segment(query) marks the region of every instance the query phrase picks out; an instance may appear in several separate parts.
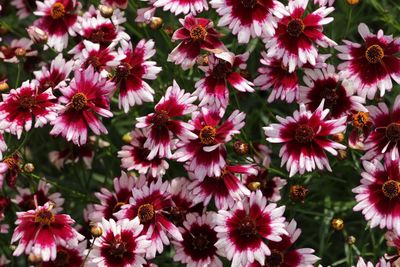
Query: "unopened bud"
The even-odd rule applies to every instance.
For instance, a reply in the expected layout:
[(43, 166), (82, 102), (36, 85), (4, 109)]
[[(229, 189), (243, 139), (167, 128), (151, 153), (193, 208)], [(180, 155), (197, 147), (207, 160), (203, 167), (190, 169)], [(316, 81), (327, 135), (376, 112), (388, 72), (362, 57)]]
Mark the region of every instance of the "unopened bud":
[(331, 223), (332, 228), (337, 231), (341, 231), (344, 227), (344, 223), (343, 219), (339, 218), (334, 218)]
[(125, 134), (124, 134), (122, 138), (122, 141), (128, 144), (132, 141), (133, 138), (132, 137), (130, 133), (129, 132)]
[(35, 168), (33, 164), (31, 163), (27, 163), (23, 166), (23, 170), (28, 173), (30, 173), (34, 172)]
[(19, 57), (22, 57), (26, 55), (26, 49), (22, 48), (17, 48), (15, 51), (15, 55)]
[(4, 81), (0, 81), (0, 92), (3, 91), (5, 91), (9, 89), (9, 86), (7, 82), (6, 81), (5, 79)]
[(41, 262), (42, 260), (40, 255), (37, 255), (33, 253), (30, 253), (28, 257), (28, 260), (30, 264), (37, 264)]
[(350, 5), (355, 5), (359, 3), (361, 1), (359, 0), (347, 0), (347, 3)]
[(254, 182), (252, 182), (247, 185), (247, 186), (251, 191), (255, 191), (261, 187), (261, 183), (256, 181)]
[(96, 226), (92, 226), (90, 231), (93, 237), (100, 237), (102, 235), (103, 231), (101, 227), (94, 225)]
[(343, 160), (347, 158), (347, 151), (345, 150), (338, 150), (338, 153), (337, 158), (341, 160)]
[(241, 142), (243, 141), (237, 140), (234, 144), (234, 150), (237, 155), (242, 155), (240, 156), (246, 155), (249, 151), (249, 145), (246, 143)]
[(307, 196), (309, 192), (309, 190), (305, 187), (301, 185), (292, 185), (290, 188), (290, 196), (293, 201), (298, 202), (304, 202), (304, 201)]
[(158, 29), (162, 26), (163, 22), (162, 18), (158, 17), (152, 17), (150, 21), (149, 26), (152, 29)]
[(348, 236), (346, 239), (347, 244), (351, 245), (355, 244), (356, 240), (357, 239), (353, 236)]
[(338, 142), (339, 142), (339, 143), (343, 141), (345, 136), (344, 135), (343, 133), (339, 133), (332, 136), (333, 141)]
[(44, 31), (41, 29), (35, 26), (31, 26), (26, 29), (30, 38), (34, 44), (43, 44), (47, 43), (48, 38), (48, 34)]
[(99, 10), (102, 17), (107, 18), (111, 18), (114, 12), (114, 9), (112, 7), (105, 5), (100, 5), (98, 6), (98, 10)]

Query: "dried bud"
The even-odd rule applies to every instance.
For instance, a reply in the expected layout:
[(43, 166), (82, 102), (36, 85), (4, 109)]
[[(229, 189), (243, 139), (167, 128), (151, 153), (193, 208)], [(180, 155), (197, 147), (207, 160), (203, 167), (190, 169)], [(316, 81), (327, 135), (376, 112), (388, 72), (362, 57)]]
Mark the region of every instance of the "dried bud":
[(99, 10), (102, 17), (107, 18), (111, 18), (114, 12), (114, 9), (112, 7), (104, 5), (100, 5), (98, 6), (98, 10)]
[(307, 196), (309, 192), (309, 190), (305, 187), (301, 185), (292, 185), (290, 188), (290, 196), (292, 200), (292, 201), (299, 202), (304, 202), (304, 201)]
[(208, 54), (202, 54), (204, 55), (199, 55), (196, 60), (197, 65), (201, 66), (205, 66), (208, 65)]
[(331, 223), (332, 228), (337, 231), (341, 231), (344, 227), (344, 223), (343, 219), (339, 218), (334, 218)]
[(162, 26), (163, 22), (162, 18), (158, 17), (152, 17), (150, 21), (149, 26), (150, 28), (156, 30), (154, 29), (158, 29)]
[(35, 168), (33, 164), (31, 163), (27, 163), (23, 166), (23, 170), (27, 173), (31, 173), (34, 172)]
[(130, 133), (129, 132), (125, 134), (124, 134), (122, 138), (122, 141), (128, 144), (132, 141), (132, 137)]
[(261, 187), (261, 183), (256, 181), (254, 182), (252, 182), (247, 185), (247, 186), (251, 191), (255, 191)]
[(345, 136), (344, 135), (343, 133), (339, 133), (332, 136), (333, 141), (338, 142), (339, 142), (339, 143), (343, 141)]
[(345, 150), (338, 150), (338, 154), (337, 157), (339, 160), (343, 160), (347, 158), (347, 151)]
[(234, 150), (236, 154), (242, 156), (248, 154), (249, 150), (249, 145), (246, 143), (241, 142), (243, 141), (237, 140), (234, 144)]
[(0, 81), (0, 92), (3, 91), (5, 91), (9, 89), (9, 86), (7, 82), (6, 81), (5, 79), (4, 81)]
[(4, 25), (0, 24), (0, 35), (4, 35), (9, 32), (8, 31), (8, 30)]
[(48, 38), (48, 34), (41, 29), (35, 26), (31, 26), (26, 29), (30, 38), (34, 44), (43, 44), (47, 43)]
[(350, 5), (355, 5), (359, 3), (361, 1), (359, 0), (347, 0), (347, 3)]
[(357, 239), (353, 236), (348, 236), (346, 240), (347, 244), (351, 245), (355, 244), (356, 240)]
[(42, 260), (40, 255), (37, 255), (33, 253), (30, 253), (28, 257), (28, 259), (29, 263), (34, 265), (40, 263)]
[(103, 231), (101, 227), (94, 225), (96, 226), (92, 226), (90, 231), (91, 231), (92, 236), (95, 237), (100, 237), (102, 235)]
[(26, 49), (22, 48), (17, 48), (15, 51), (15, 55), (19, 57), (24, 57), (26, 54)]
[(174, 30), (172, 26), (166, 26), (163, 28), (165, 33), (169, 36), (172, 37), (172, 36), (174, 32)]

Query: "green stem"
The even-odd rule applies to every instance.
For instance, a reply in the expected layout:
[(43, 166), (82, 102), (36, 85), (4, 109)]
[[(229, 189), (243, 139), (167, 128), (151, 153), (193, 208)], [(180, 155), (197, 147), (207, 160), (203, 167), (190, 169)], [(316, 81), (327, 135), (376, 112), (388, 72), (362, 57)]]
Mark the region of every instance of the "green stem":
[(94, 243), (97, 237), (94, 237), (93, 241), (90, 246), (86, 255), (83, 261), (80, 266), (81, 267), (85, 266), (85, 263), (89, 255), (93, 248)]
[(345, 37), (347, 36), (350, 26), (350, 25), (352, 18), (352, 12), (353, 8), (351, 6), (350, 9), (348, 17), (347, 24), (344, 36)]
[(20, 79), (21, 71), (21, 62), (18, 63), (17, 76), (14, 88), (18, 88), (19, 83)]

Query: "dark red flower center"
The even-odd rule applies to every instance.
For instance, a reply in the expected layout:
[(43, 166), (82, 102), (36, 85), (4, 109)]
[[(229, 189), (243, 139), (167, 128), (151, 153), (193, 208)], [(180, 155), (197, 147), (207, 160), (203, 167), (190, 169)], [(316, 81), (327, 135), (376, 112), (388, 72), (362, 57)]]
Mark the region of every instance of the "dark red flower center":
[(200, 25), (195, 25), (190, 31), (190, 38), (194, 41), (204, 41), (207, 35), (208, 34), (206, 29), (202, 26)]
[(326, 108), (331, 108), (337, 104), (337, 100), (339, 99), (336, 88), (324, 88), (321, 92), (320, 94), (321, 98), (325, 99), (325, 103), (324, 103)]
[(400, 124), (398, 123), (390, 123), (386, 128), (386, 137), (391, 141), (396, 142), (400, 140)]
[(399, 196), (400, 191), (400, 187), (399, 182), (392, 180), (387, 180), (382, 186), (382, 191), (386, 198), (392, 199), (398, 196)]
[(3, 160), (3, 162), (7, 164), (8, 168), (8, 169), (13, 170), (18, 169), (18, 161), (16, 159), (12, 157), (8, 157)]
[(79, 111), (86, 107), (88, 101), (87, 96), (83, 93), (79, 92), (81, 93), (77, 93), (72, 97), (71, 101), (71, 105), (75, 110)]
[(53, 213), (49, 210), (40, 210), (36, 212), (35, 217), (35, 223), (39, 223), (42, 225), (49, 225), (55, 221), (55, 217)]
[(116, 240), (118, 241), (114, 241), (114, 242), (111, 246), (109, 250), (109, 254), (114, 257), (119, 258), (123, 258), (125, 253), (126, 252), (127, 252), (125, 245), (125, 243), (120, 240)]
[(66, 12), (65, 13), (65, 8), (63, 4), (58, 2), (51, 7), (50, 14), (53, 19), (58, 19), (63, 18)]
[(303, 33), (305, 26), (302, 20), (297, 18), (296, 19), (292, 19), (287, 25), (287, 32), (290, 36), (294, 37), (298, 37), (299, 35)]
[(252, 238), (256, 237), (258, 233), (257, 228), (256, 222), (251, 218), (249, 216), (245, 216), (241, 221), (238, 226), (239, 235), (243, 236), (247, 238)]
[(216, 132), (216, 128), (206, 125), (208, 126), (205, 126), (201, 129), (199, 134), (200, 142), (205, 145), (211, 145), (215, 144)]
[(57, 252), (56, 260), (53, 262), (53, 266), (60, 267), (66, 267), (70, 266), (70, 256), (68, 252), (64, 250), (60, 249)]
[(92, 65), (94, 69), (98, 70), (102, 65), (102, 64), (99, 57), (95, 56), (91, 56), (86, 60), (85, 64), (85, 68), (86, 67), (90, 65)]
[(193, 239), (192, 244), (193, 248), (200, 251), (207, 250), (209, 247), (210, 243), (208, 239), (208, 236), (201, 234), (200, 234)]
[(138, 210), (138, 216), (141, 223), (145, 223), (151, 221), (154, 217), (155, 214), (154, 207), (152, 204), (144, 204), (140, 206)]
[(257, 5), (257, 0), (240, 0), (240, 1), (243, 6), (243, 7), (247, 8), (251, 8), (255, 7), (256, 3)]
[(105, 40), (105, 35), (106, 35), (104, 31), (100, 29), (95, 29), (97, 30), (92, 31), (88, 39), (93, 42), (96, 43), (103, 43)]
[(216, 79), (225, 79), (232, 71), (232, 67), (229, 62), (221, 61), (223, 62), (219, 62), (213, 69), (212, 76)]
[(353, 125), (358, 128), (363, 128), (365, 126), (369, 119), (369, 116), (367, 112), (358, 112), (352, 115)]
[(116, 72), (116, 77), (118, 80), (125, 79), (129, 76), (130, 72), (130, 71), (132, 68), (132, 67), (129, 63), (123, 62), (118, 66), (117, 65)]
[(29, 110), (34, 106), (36, 101), (35, 97), (31, 96), (21, 96), (23, 97), (19, 98), (19, 102), (20, 108), (25, 110)]
[(370, 46), (369, 46), (365, 52), (365, 56), (368, 62), (372, 64), (380, 63), (384, 56), (384, 51), (380, 45), (375, 44)]
[(302, 143), (310, 143), (314, 138), (314, 133), (313, 129), (309, 126), (305, 124), (301, 124), (303, 125), (299, 125), (295, 132), (295, 134), (294, 138), (297, 142)]
[(265, 266), (272, 267), (280, 267), (283, 262), (284, 258), (283, 254), (279, 251), (275, 250), (272, 250), (271, 253), (271, 255), (266, 257), (266, 262)]
[(157, 126), (165, 126), (168, 122), (170, 118), (168, 115), (168, 112), (164, 110), (163, 110), (156, 112), (153, 118), (152, 117), (152, 122)]

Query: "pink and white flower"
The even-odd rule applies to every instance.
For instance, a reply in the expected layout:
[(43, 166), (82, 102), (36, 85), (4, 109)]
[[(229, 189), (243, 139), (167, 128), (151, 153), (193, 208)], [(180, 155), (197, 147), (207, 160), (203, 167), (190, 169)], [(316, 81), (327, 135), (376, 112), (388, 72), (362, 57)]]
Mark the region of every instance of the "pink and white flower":
[(144, 102), (153, 102), (154, 100), (153, 96), (155, 92), (154, 91), (145, 80), (155, 80), (157, 75), (161, 71), (161, 67), (157, 67), (155, 61), (148, 60), (157, 53), (154, 47), (154, 41), (152, 40), (146, 41), (141, 39), (134, 49), (133, 48), (131, 42), (122, 42), (122, 51), (119, 51), (119, 54), (123, 54), (127, 57), (121, 61), (121, 64), (116, 67), (116, 72), (113, 80), (119, 88), (119, 108), (122, 108), (126, 114), (131, 106), (140, 105)]
[(365, 103), (365, 99), (359, 96), (354, 96), (354, 86), (347, 80), (341, 80), (338, 74), (335, 73), (335, 69), (333, 65), (328, 65), (327, 68), (319, 69), (306, 69), (303, 79), (306, 86), (300, 86), (300, 95), (299, 102), (305, 103), (308, 110), (313, 111), (317, 109), (323, 99), (325, 98), (324, 107), (330, 110), (329, 116), (336, 119), (346, 115), (350, 115), (352, 111), (360, 111), (365, 112), (369, 111), (362, 105)]
[(59, 116), (54, 123), (54, 126), (50, 133), (53, 135), (62, 135), (66, 140), (71, 141), (77, 145), (84, 145), (87, 141), (88, 126), (97, 136), (108, 131), (96, 115), (108, 118), (114, 116), (109, 109), (109, 100), (108, 95), (115, 89), (115, 84), (105, 78), (101, 77), (99, 73), (94, 72), (93, 67), (89, 66), (86, 70), (82, 71), (76, 70), (74, 76), (68, 87), (60, 88), (60, 92), (64, 95), (58, 99), (61, 103), (65, 104)]
[(333, 6), (333, 5), (335, 1), (336, 0), (314, 0), (314, 4), (316, 5), (317, 4), (320, 6)]
[(385, 93), (385, 91), (391, 91), (393, 86), (392, 79), (397, 83), (400, 84), (400, 58), (397, 56), (400, 51), (400, 39), (385, 35), (381, 29), (377, 34), (371, 33), (366, 24), (362, 23), (358, 27), (359, 32), (364, 41), (362, 44), (352, 42), (345, 40), (343, 45), (335, 47), (339, 52), (338, 57), (345, 61), (337, 67), (341, 70), (340, 75), (352, 81), (357, 89), (357, 94), (365, 98), (373, 99), (379, 88), (381, 98)]
[[(295, 220), (292, 220), (290, 223), (286, 222), (285, 224), (288, 235), (282, 235), (282, 240), (277, 242), (275, 241), (268, 242), (268, 246), (271, 250), (271, 255), (267, 256), (265, 261), (267, 266), (279, 266), (302, 267), (312, 267), (320, 259), (314, 255), (314, 250), (310, 248), (293, 249), (292, 247), (300, 235), (301, 233), (301, 229), (297, 228), (297, 224)], [(260, 267), (262, 266), (259, 262), (254, 262), (245, 266), (249, 267)]]
[(101, 2), (102, 4), (110, 6), (114, 8), (125, 9), (127, 8), (128, 4), (128, 0), (102, 0)]
[(1, 255), (0, 258), (0, 267), (7, 267), (8, 265), (11, 261), (6, 258), (5, 255)]
[(170, 11), (170, 12), (175, 14), (175, 15), (192, 13), (190, 14), (194, 15), (201, 13), (204, 9), (204, 11), (208, 10), (208, 5), (207, 0), (186, 0), (182, 1), (178, 0), (156, 0), (154, 4), (152, 4), (156, 7), (163, 7), (164, 12), (165, 11)]
[(264, 266), (266, 256), (270, 256), (272, 252), (265, 240), (278, 242), (282, 240), (282, 235), (288, 235), (284, 225), (285, 218), (282, 216), (286, 206), (277, 207), (274, 203), (267, 205), (267, 200), (262, 195), (261, 191), (257, 191), (252, 193), (249, 198), (242, 201), (237, 202), (231, 211), (219, 210), (218, 214), (215, 219), (216, 224), (215, 231), (218, 232), (218, 240), (215, 244), (216, 247), (224, 252), (227, 258), (232, 261), (231, 267), (237, 267), (251, 263), (257, 262)]
[(162, 254), (165, 245), (169, 245), (170, 241), (166, 234), (167, 232), (175, 239), (182, 242), (182, 236), (177, 227), (167, 219), (167, 209), (173, 206), (172, 205), (171, 196), (169, 192), (169, 184), (167, 181), (163, 183), (161, 179), (159, 179), (149, 184), (146, 184), (140, 187), (134, 187), (132, 190), (132, 196), (129, 201), (129, 204), (123, 205), (120, 211), (114, 215), (120, 220), (125, 219), (133, 219), (138, 218), (140, 222), (144, 227), (141, 233), (146, 236), (151, 242), (151, 246), (146, 251), (146, 258), (154, 258), (157, 252)]
[(94, 153), (93, 149), (88, 145), (84, 145), (80, 146), (72, 145), (73, 146), (68, 146), (64, 149), (59, 151), (55, 150), (49, 152), (48, 156), (49, 160), (57, 169), (61, 170), (65, 164), (78, 163), (81, 159), (87, 169), (91, 169)]
[(128, 175), (124, 172), (121, 172), (121, 176), (114, 178), (113, 183), (114, 188), (113, 192), (112, 192), (105, 188), (101, 188), (100, 192), (96, 192), (95, 195), (100, 201), (100, 204), (94, 204), (94, 209), (89, 215), (89, 219), (94, 222), (101, 222), (102, 218), (107, 220), (112, 219), (116, 219), (113, 214), (119, 211), (123, 205), (128, 204), (129, 200), (132, 195), (132, 189), (135, 185), (135, 181), (132, 176)]
[(154, 16), (155, 15), (156, 7), (154, 7), (154, 2), (155, 4), (156, 0), (147, 0), (147, 1), (149, 4), (149, 6), (147, 7), (137, 9), (137, 17), (135, 18), (135, 22), (142, 22), (147, 24), (151, 22), (151, 20)]
[(243, 182), (249, 189), (253, 190), (260, 190), (265, 198), (269, 201), (273, 202), (277, 202), (282, 199), (280, 191), (287, 183), (287, 181), (277, 176), (270, 178), (268, 176), (268, 170), (259, 168), (257, 175), (252, 174), (243, 176)]
[(132, 139), (129, 145), (125, 145), (118, 153), (118, 157), (121, 158), (121, 167), (129, 171), (135, 170), (142, 174), (149, 174), (155, 177), (164, 175), (169, 166), (167, 161), (160, 157), (156, 156), (149, 161), (148, 156), (150, 154), (150, 150), (144, 147), (148, 134), (145, 135), (141, 129), (135, 129), (131, 134)]
[(52, 260), (47, 262), (43, 262), (41, 263), (42, 267), (55, 267), (59, 266), (78, 267), (82, 266), (85, 257), (84, 253), (86, 249), (87, 243), (88, 242), (84, 241), (82, 242), (81, 242), (75, 247), (58, 244), (56, 250), (57, 255), (55, 260)]
[(188, 122), (194, 126), (193, 133), (197, 135), (196, 139), (182, 141), (174, 155), (178, 162), (187, 162), (188, 171), (193, 172), (197, 179), (203, 179), (206, 175), (212, 177), (218, 177), (222, 175), (222, 171), (226, 164), (226, 149), (224, 144), (230, 141), (233, 135), (240, 133), (240, 129), (244, 126), (245, 122), (244, 123), (245, 114), (236, 109), (225, 121), (221, 123), (221, 120), (224, 114), (224, 110), (219, 110), (202, 108), (201, 111), (193, 113), (192, 121)]
[(238, 35), (238, 39), (239, 43), (249, 43), (250, 37), (255, 38), (263, 35), (267, 36), (271, 36), (275, 33), (275, 29), (277, 26), (277, 20), (288, 14), (283, 4), (276, 0), (263, 0), (259, 1), (249, 0), (212, 0), (210, 3), (212, 7), (216, 9), (217, 13), (221, 16), (217, 26), (228, 26), (234, 35)]
[(54, 103), (55, 97), (52, 93), (51, 88), (43, 92), (39, 92), (38, 83), (34, 81), (24, 81), (20, 88), (12, 89), (9, 94), (3, 94), (3, 102), (0, 103), (0, 130), (16, 135), (20, 138), (23, 131), (30, 131), (33, 123), (35, 128), (41, 127), (46, 124), (57, 119), (57, 112), (60, 108), (58, 104)]
[(213, 21), (203, 18), (196, 18), (191, 15), (187, 15), (184, 19), (178, 19), (183, 26), (183, 27), (175, 31), (172, 37), (172, 41), (180, 40), (181, 41), (168, 56), (168, 61), (169, 61), (181, 66), (183, 70), (187, 70), (193, 66), (197, 58), (200, 54), (201, 50), (204, 50), (212, 52), (221, 52), (227, 49), (220, 40), (220, 35), (213, 27)]
[(199, 106), (203, 106), (206, 105), (218, 108), (226, 108), (229, 102), (229, 90), (227, 84), (229, 84), (237, 90), (241, 92), (254, 92), (253, 84), (241, 75), (240, 71), (246, 69), (249, 53), (242, 54), (236, 56), (232, 53), (228, 52), (221, 52), (223, 53), (211, 54), (208, 58), (208, 66), (199, 66), (200, 69), (205, 72), (205, 77), (196, 82), (195, 86), (196, 90), (193, 94), (198, 96), (200, 102)]
[(372, 124), (375, 128), (374, 130), (370, 132), (364, 144), (364, 149), (366, 152), (362, 159), (369, 160), (377, 157), (382, 158), (384, 154), (390, 155), (391, 159), (397, 159), (399, 156), (400, 142), (400, 96), (397, 96), (390, 112), (386, 104), (382, 102), (375, 106), (368, 106), (369, 116), (371, 120)]
[(304, 64), (308, 63), (315, 67), (318, 54), (318, 52), (314, 44), (324, 47), (333, 46), (337, 44), (334, 41), (325, 36), (322, 31), (324, 26), (334, 20), (332, 17), (325, 17), (335, 9), (332, 7), (321, 7), (313, 12), (305, 16), (304, 15), (309, 0), (291, 0), (289, 3), (287, 8), (290, 14), (284, 17), (278, 22), (278, 26), (274, 35), (272, 38), (267, 37), (263, 40), (266, 42), (266, 47), (268, 50), (267, 57), (273, 57), (282, 58), (283, 66), (287, 67), (289, 72), (293, 72), (296, 67), (300, 67)]
[(329, 109), (323, 109), (324, 101), (322, 101), (318, 108), (313, 112), (306, 110), (305, 105), (301, 103), (299, 111), (295, 111), (292, 117), (289, 116), (285, 118), (277, 116), (278, 124), (274, 123), (264, 128), (267, 140), (272, 143), (284, 143), (278, 156), (282, 158), (281, 165), (286, 163), (286, 167), (289, 172), (290, 177), (297, 173), (303, 174), (307, 171), (310, 172), (317, 168), (321, 170), (325, 168), (331, 171), (328, 159), (324, 151), (325, 150), (334, 155), (338, 155), (336, 149), (345, 149), (345, 146), (326, 138), (330, 135), (341, 133), (346, 129), (346, 125), (347, 115), (338, 119), (326, 120), (325, 119), (329, 112)]
[[(20, 19), (24, 19), (31, 15), (36, 9), (36, 1), (34, 0), (13, 0), (9, 3), (17, 9), (17, 14), (19, 18)], [(1, 7), (0, 9), (1, 11)]]
[[(0, 131), (0, 161), (3, 157), (3, 151), (4, 153), (7, 149), (7, 145), (4, 139), (4, 137), (2, 133)], [(0, 187), (1, 189), (1, 185)]]
[(5, 45), (0, 47), (0, 60), (3, 60), (4, 62), (13, 63), (19, 63), (20, 61), (19, 57), (30, 57), (35, 56), (38, 54), (38, 50), (34, 50), (30, 47), (34, 44), (33, 43), (30, 39), (26, 38), (23, 38), (19, 39), (13, 39), (9, 47)]
[(143, 227), (138, 218), (131, 220), (125, 219), (115, 222), (113, 219), (107, 220), (103, 218), (101, 223), (97, 224), (102, 228), (102, 236), (94, 240), (94, 246), (92, 251), (90, 254), (90, 261), (96, 265), (94, 266), (114, 267), (127, 266), (142, 266), (147, 262), (144, 258), (144, 253), (148, 250), (151, 243), (142, 233)]
[(386, 261), (384, 257), (380, 258), (379, 262), (375, 265), (371, 262), (370, 261), (366, 262), (365, 261), (364, 259), (360, 257), (358, 260), (357, 265), (354, 267), (390, 267), (392, 266), (391, 263)]
[(195, 139), (197, 136), (191, 132), (194, 128), (194, 126), (179, 120), (179, 117), (192, 113), (198, 108), (193, 103), (197, 98), (181, 89), (174, 79), (173, 85), (168, 88), (164, 96), (160, 100), (154, 108), (155, 112), (143, 117), (137, 118), (138, 123), (136, 125), (137, 128), (143, 128), (147, 134), (147, 138), (144, 147), (151, 151), (146, 158), (150, 160), (157, 156), (161, 158), (172, 158), (172, 145), (176, 143), (175, 136), (184, 141), (191, 139)]
[(174, 256), (174, 260), (188, 266), (199, 267), (207, 266), (220, 267), (224, 266), (218, 256), (222, 256), (222, 253), (218, 250), (214, 244), (218, 241), (217, 233), (214, 229), (216, 225), (214, 221), (215, 213), (213, 212), (208, 212), (202, 215), (194, 214), (190, 213), (186, 215), (186, 219), (183, 223), (183, 227), (179, 227), (179, 229), (182, 234), (183, 240), (179, 242), (175, 241), (172, 241), (176, 251)]
[(43, 261), (55, 260), (57, 255), (57, 244), (67, 244), (73, 247), (78, 246), (78, 241), (83, 240), (84, 237), (78, 233), (75, 229), (70, 226), (76, 222), (68, 215), (64, 214), (54, 214), (52, 210), (52, 204), (47, 203), (43, 206), (38, 206), (35, 210), (31, 210), (24, 212), (17, 212), (17, 219), (16, 224), (17, 226), (14, 231), (11, 242), (13, 243), (19, 240), (19, 242), (13, 254), (14, 256), (18, 256), (23, 253), (28, 254), (32, 253), (37, 256), (40, 256)]
[(384, 166), (379, 160), (375, 159), (371, 162), (367, 161), (363, 161), (363, 166), (365, 171), (361, 173), (362, 178), (360, 185), (352, 190), (356, 194), (357, 205), (353, 208), (355, 212), (361, 210), (366, 220), (370, 222), (370, 227), (372, 228), (378, 226), (382, 229), (394, 230), (398, 232), (400, 231), (400, 215), (398, 211), (400, 208), (399, 200), (400, 194), (400, 178), (399, 159), (392, 160), (390, 157), (386, 157), (385, 164)]
[(43, 2), (39, 1), (36, 1), (37, 9), (34, 13), (37, 16), (42, 17), (34, 22), (34, 25), (38, 27), (44, 31), (48, 34), (48, 40), (47, 44), (51, 47), (58, 51), (61, 51), (67, 47), (68, 43), (68, 39), (69, 35), (74, 36), (76, 35), (77, 25), (76, 25), (78, 14), (77, 16), (77, 12), (80, 8), (81, 4), (75, 0), (44, 0)]
[(73, 66), (74, 61), (66, 61), (61, 53), (55, 59), (51, 61), (50, 68), (43, 66), (40, 71), (34, 71), (35, 79), (39, 82), (39, 91), (45, 91), (50, 88), (53, 90), (59, 89), (57, 88), (62, 87), (68, 86), (67, 85), (68, 78)]
[(235, 166), (226, 166), (224, 167), (220, 176), (212, 177), (207, 176), (204, 178), (198, 178), (195, 176), (192, 177), (193, 181), (187, 188), (192, 191), (193, 196), (193, 201), (196, 203), (204, 203), (205, 206), (209, 204), (210, 200), (213, 198), (217, 209), (227, 209), (233, 207), (236, 202), (240, 201), (245, 197), (250, 195), (250, 190), (245, 186), (237, 175), (239, 174), (252, 175), (257, 175), (257, 170), (251, 165), (239, 165)]

